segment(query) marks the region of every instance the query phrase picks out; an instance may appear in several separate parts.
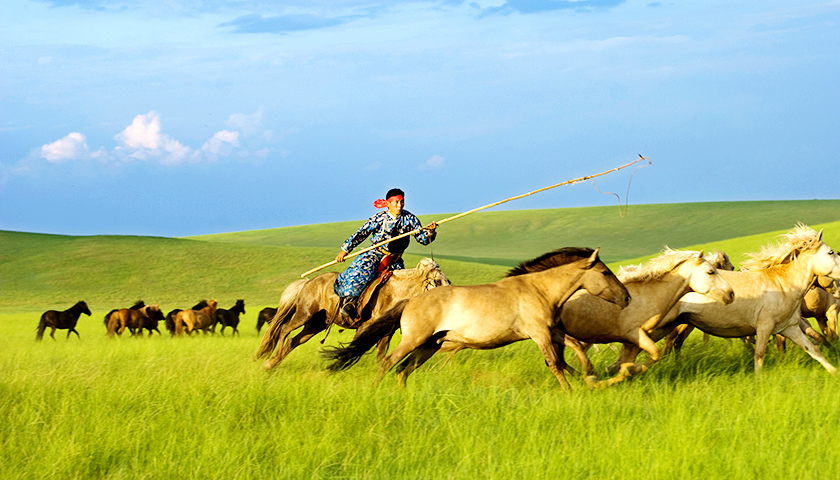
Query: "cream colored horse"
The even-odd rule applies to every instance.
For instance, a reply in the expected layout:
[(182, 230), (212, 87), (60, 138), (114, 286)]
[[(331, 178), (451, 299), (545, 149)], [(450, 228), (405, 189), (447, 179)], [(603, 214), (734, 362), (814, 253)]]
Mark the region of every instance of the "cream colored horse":
[(217, 300), (209, 300), (207, 306), (199, 310), (183, 310), (177, 313), (175, 321), (175, 329), (176, 335), (181, 335), (184, 329), (189, 334), (196, 330), (202, 330), (206, 335), (212, 325), (217, 305)]
[[(633, 302), (624, 309), (585, 292), (578, 292), (568, 301), (560, 312), (560, 322), (567, 336), (589, 343), (606, 343), (619, 342), (626, 346), (634, 346), (649, 353), (650, 359), (643, 364), (630, 363), (623, 365), (615, 377), (597, 384), (599, 386), (608, 386), (622, 381), (632, 375), (644, 372), (661, 357), (659, 349), (649, 335), (659, 324), (672, 307), (688, 292), (697, 292), (724, 305), (733, 302), (733, 288), (723, 279), (716, 268), (703, 258), (703, 252), (669, 250), (642, 266), (621, 267), (617, 275), (632, 296)], [(584, 353), (580, 363), (591, 373), (591, 364)], [(593, 377), (587, 377), (588, 384), (596, 386)]]
[(492, 349), (530, 338), (540, 347), (548, 367), (566, 391), (570, 386), (564, 375), (563, 334), (555, 321), (557, 312), (575, 291), (581, 288), (625, 308), (630, 299), (627, 290), (599, 258), (597, 249), (567, 248), (543, 255), (512, 270), (507, 277), (492, 284), (469, 286), (452, 286), (430, 290), (392, 308), (382, 316), (375, 319), (347, 346), (326, 351), (325, 356), (335, 361), (329, 368), (333, 370), (344, 369), (353, 364), (384, 335), (399, 325), (402, 332), (400, 343), (380, 363), (375, 383), (379, 382), (390, 369), (405, 358), (397, 370), (399, 385), (404, 386), (408, 375), (424, 363), (445, 344), (453, 344), (455, 348)]
[[(270, 356), (276, 349), (276, 353), (265, 361), (264, 368), (268, 370), (275, 367), (290, 354), (292, 350), (328, 328), (329, 324), (334, 323), (343, 328), (357, 329), (359, 325), (345, 323), (343, 318), (337, 314), (339, 298), (334, 292), (333, 285), (338, 273), (328, 272), (311, 279), (303, 279), (292, 283), (282, 293), (276, 313), (263, 337), (262, 341), (256, 354), (256, 358)], [(379, 315), (399, 301), (410, 298), (432, 288), (449, 285), (449, 280), (435, 261), (429, 258), (419, 260), (416, 268), (393, 271), (391, 278), (376, 290), (361, 311), (361, 325)], [(391, 336), (383, 337), (379, 348), (380, 358), (385, 356)], [(289, 334), (300, 328), (300, 333), (288, 340)]]
[[(830, 372), (837, 371), (810, 341), (800, 328), (800, 305), (811, 284), (819, 274), (840, 279), (840, 258), (832, 248), (822, 242), (822, 231), (818, 232), (804, 225), (800, 225), (784, 236), (786, 241), (777, 247), (766, 247), (760, 252), (751, 255), (752, 259), (744, 264), (741, 271), (735, 272), (720, 271), (721, 275), (731, 284), (735, 292), (735, 301), (729, 305), (723, 306), (701, 295), (693, 293), (687, 294), (669, 313), (664, 323), (670, 323), (651, 336), (655, 341), (670, 332), (674, 324), (686, 322), (707, 333), (722, 337), (745, 337), (754, 335), (756, 339), (754, 358), (756, 374), (762, 370), (769, 337), (774, 334), (781, 334), (802, 348)], [(639, 352), (624, 348), (619, 361), (625, 363)]]

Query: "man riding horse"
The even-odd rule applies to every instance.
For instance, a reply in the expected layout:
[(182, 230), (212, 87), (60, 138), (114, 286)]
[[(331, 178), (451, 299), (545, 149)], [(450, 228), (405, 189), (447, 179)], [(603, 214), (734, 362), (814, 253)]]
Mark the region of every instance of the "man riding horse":
[[(334, 285), (334, 291), (340, 298), (340, 313), (350, 319), (358, 318), (358, 300), (364, 289), (383, 272), (404, 269), (402, 254), (409, 245), (409, 240), (406, 236), (359, 255), (344, 272), (339, 275)], [(373, 245), (423, 227), (416, 216), (404, 209), (404, 191), (395, 188), (388, 191), (385, 199), (376, 200), (373, 205), (377, 208), (387, 208), (372, 217), (355, 233), (346, 240), (336, 258), (336, 262), (343, 262), (348, 254), (370, 235)], [(417, 242), (423, 245), (428, 245), (435, 239), (437, 223), (433, 223), (413, 234)]]

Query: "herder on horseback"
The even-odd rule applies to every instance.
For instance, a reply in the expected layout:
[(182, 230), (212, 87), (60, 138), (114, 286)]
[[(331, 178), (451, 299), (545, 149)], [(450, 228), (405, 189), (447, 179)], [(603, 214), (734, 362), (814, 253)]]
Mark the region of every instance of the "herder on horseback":
[[(387, 209), (373, 216), (355, 233), (346, 240), (335, 260), (340, 263), (357, 246), (370, 236), (373, 244), (377, 244), (399, 235), (417, 230), (413, 235), (417, 242), (423, 245), (428, 245), (435, 239), (437, 223), (433, 222), (423, 229), (418, 218), (404, 208), (404, 191), (395, 188), (388, 191), (385, 199), (375, 200), (374, 207)], [(402, 254), (409, 245), (409, 237), (404, 237), (363, 253), (358, 256), (345, 271), (340, 274), (334, 283), (334, 291), (340, 298), (340, 313), (349, 319), (358, 318), (358, 299), (365, 287), (383, 272), (404, 269)]]

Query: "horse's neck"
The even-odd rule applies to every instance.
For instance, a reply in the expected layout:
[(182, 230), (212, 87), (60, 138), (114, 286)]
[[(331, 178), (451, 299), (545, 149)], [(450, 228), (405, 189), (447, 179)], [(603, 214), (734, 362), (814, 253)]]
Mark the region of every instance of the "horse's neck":
[(635, 296), (646, 299), (656, 311), (666, 312), (672, 308), (679, 300), (683, 296), (691, 291), (689, 283), (689, 279), (675, 273), (670, 272), (655, 280), (644, 282), (632, 282), (625, 285), (631, 293), (631, 298)]
[(531, 274), (525, 274), (529, 279), (523, 279), (526, 283), (530, 283), (540, 291), (543, 296), (552, 304), (558, 307), (565, 303), (578, 289), (580, 285), (580, 280), (585, 271), (575, 264), (567, 264)]

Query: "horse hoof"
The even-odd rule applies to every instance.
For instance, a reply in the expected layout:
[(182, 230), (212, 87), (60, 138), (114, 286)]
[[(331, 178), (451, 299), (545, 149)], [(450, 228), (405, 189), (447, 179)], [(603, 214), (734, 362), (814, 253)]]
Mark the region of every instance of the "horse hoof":
[(593, 389), (598, 387), (598, 379), (595, 375), (592, 375), (585, 377), (585, 381), (588, 387)]
[(263, 369), (267, 371), (269, 371), (273, 369), (276, 365), (277, 364), (270, 360), (268, 360), (263, 363)]

